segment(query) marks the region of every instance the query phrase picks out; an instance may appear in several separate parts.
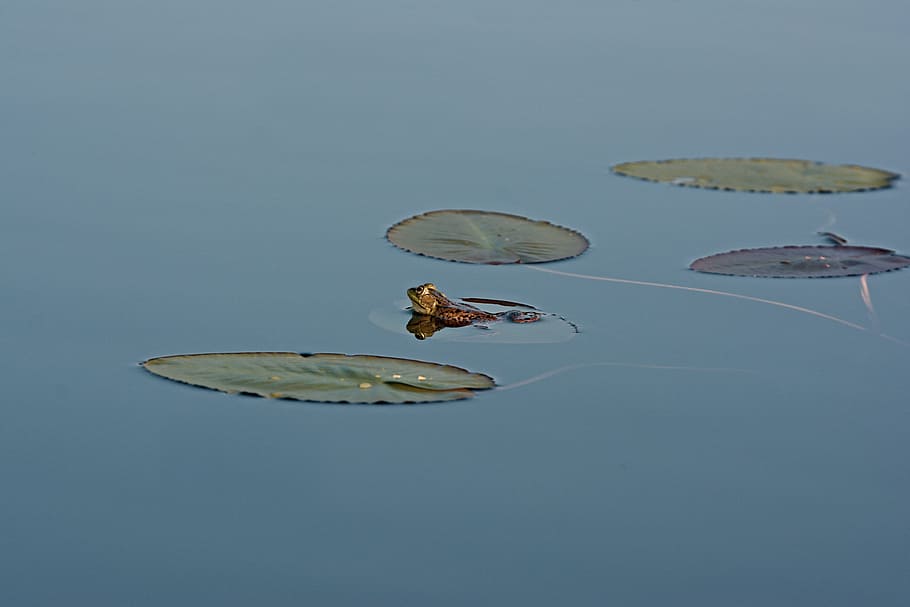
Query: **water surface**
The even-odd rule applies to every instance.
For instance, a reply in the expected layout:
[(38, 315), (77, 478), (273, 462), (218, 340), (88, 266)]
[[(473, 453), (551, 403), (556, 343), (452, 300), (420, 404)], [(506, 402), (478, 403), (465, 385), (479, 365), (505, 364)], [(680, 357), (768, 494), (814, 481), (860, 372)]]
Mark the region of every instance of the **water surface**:
[[(907, 185), (867, 194), (773, 196), (676, 188), (612, 176), (607, 167), (622, 161), (689, 156), (777, 156), (864, 164), (907, 174), (910, 92), (906, 2), (765, 2), (747, 6), (716, 2), (384, 2), (65, 2), (9, 0), (0, 17), (0, 227), (3, 399), (0, 429), (0, 603), (14, 605), (363, 605), (565, 604), (584, 605), (906, 605), (910, 592), (908, 347), (877, 337), (879, 331), (910, 342), (910, 272), (870, 277), (874, 318), (862, 301), (859, 280), (774, 281), (700, 275), (684, 269), (692, 259), (731, 248), (815, 243), (818, 228), (840, 232), (854, 243), (910, 251)], [(143, 372), (135, 363), (158, 354), (248, 350), (367, 353), (434, 360), (486, 372), (507, 386), (568, 366), (596, 363), (462, 403), (407, 407), (330, 406), (232, 397), (165, 382)], [(593, 244), (581, 258), (546, 266), (562, 271), (724, 290), (806, 306), (870, 328), (862, 331), (778, 307), (708, 295), (569, 278), (518, 267), (479, 267), (410, 256), (383, 241), (385, 228), (409, 215), (440, 208), (484, 208), (545, 219), (583, 231)], [(527, 302), (577, 321), (583, 333), (561, 344), (508, 344), (416, 339), (375, 327), (368, 314), (427, 280), (452, 293)]]

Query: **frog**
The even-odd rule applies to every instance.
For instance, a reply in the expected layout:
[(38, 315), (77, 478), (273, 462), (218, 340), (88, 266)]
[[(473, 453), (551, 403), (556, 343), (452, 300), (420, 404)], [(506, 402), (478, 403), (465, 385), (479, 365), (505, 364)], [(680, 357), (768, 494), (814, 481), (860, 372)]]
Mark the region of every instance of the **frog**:
[(529, 323), (541, 320), (541, 314), (536, 312), (513, 310), (496, 313), (488, 312), (464, 302), (451, 300), (432, 283), (426, 283), (406, 290), (412, 305), (413, 317), (409, 327), (413, 324), (415, 329), (420, 328), (420, 332), (411, 331), (420, 339), (433, 334), (431, 328), (436, 330), (446, 327), (463, 327), (471, 325), (482, 326), (486, 323), (504, 320), (517, 323)]

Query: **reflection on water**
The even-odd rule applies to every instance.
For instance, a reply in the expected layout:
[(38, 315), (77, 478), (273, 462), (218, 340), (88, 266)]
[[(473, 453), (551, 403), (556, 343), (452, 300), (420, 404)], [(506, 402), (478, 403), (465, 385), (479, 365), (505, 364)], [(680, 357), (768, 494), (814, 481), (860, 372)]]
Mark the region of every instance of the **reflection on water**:
[[(498, 312), (500, 318), (477, 322), (470, 322), (452, 323), (435, 316), (413, 312), (406, 326), (406, 330), (420, 340), (427, 339), (445, 328), (450, 328), (454, 329), (468, 327), (489, 331), (492, 323), (507, 322), (512, 322), (520, 324), (526, 324), (542, 321), (543, 315), (533, 312), (519, 311)], [(554, 315), (548, 315), (567, 323), (578, 333), (577, 326), (564, 319), (559, 318)]]
[[(433, 336), (434, 334), (448, 326), (443, 320), (429, 315), (413, 312), (406, 325), (406, 330), (413, 335), (419, 340), (423, 340)], [(460, 326), (470, 325), (470, 322)], [(481, 328), (479, 325), (475, 328)]]
[[(541, 344), (565, 342), (577, 336), (581, 331), (578, 325), (558, 315), (544, 312), (533, 312), (534, 316), (540, 319), (533, 322), (515, 322), (498, 317), (494, 320), (486, 322), (471, 322), (458, 326), (454, 326), (441, 319), (428, 315), (415, 313), (400, 302), (371, 310), (367, 317), (371, 323), (388, 331), (406, 335), (412, 335), (419, 340), (425, 340), (431, 337), (435, 340), (471, 343), (508, 344)], [(504, 316), (510, 314), (524, 315), (531, 313), (517, 310), (505, 310), (493, 312)]]

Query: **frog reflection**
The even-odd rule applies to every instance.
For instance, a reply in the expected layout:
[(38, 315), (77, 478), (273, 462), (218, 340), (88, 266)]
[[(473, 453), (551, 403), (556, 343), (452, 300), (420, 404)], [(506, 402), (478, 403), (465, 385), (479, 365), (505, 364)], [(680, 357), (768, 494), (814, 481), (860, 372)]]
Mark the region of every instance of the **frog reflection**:
[(407, 331), (415, 336), (416, 339), (423, 340), (432, 336), (437, 332), (443, 329), (447, 326), (444, 322), (437, 318), (430, 316), (413, 312), (406, 326)]

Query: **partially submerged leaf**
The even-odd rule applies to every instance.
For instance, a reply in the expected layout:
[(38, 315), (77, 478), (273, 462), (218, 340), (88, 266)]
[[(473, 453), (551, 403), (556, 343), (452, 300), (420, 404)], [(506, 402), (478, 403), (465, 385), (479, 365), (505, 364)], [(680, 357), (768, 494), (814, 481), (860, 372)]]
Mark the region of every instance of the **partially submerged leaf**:
[(519, 307), (533, 310), (537, 310), (537, 308), (530, 305), (512, 301), (488, 298), (472, 297), (463, 297), (460, 301), (475, 303), (496, 305), (510, 307)]
[(264, 397), (326, 402), (359, 403), (416, 403), (457, 400), (473, 397), (473, 391), (495, 387), (495, 382), (488, 376), (452, 366), (414, 360), (379, 356), (332, 354), (300, 354), (288, 352), (250, 352), (177, 355), (149, 359), (141, 365), (151, 373), (176, 381), (230, 393), (245, 393)]
[(413, 253), (451, 261), (484, 264), (541, 263), (576, 257), (588, 248), (588, 240), (576, 231), (544, 221), (537, 221), (511, 214), (473, 210), (438, 210), (411, 217), (389, 228), (386, 238), (396, 246)]
[(842, 246), (848, 244), (847, 239), (842, 236), (832, 232), (826, 231), (821, 231), (817, 233), (826, 238), (836, 245)]
[(666, 182), (676, 185), (716, 189), (778, 193), (822, 193), (849, 192), (887, 188), (900, 175), (888, 171), (853, 165), (832, 165), (804, 160), (765, 158), (704, 158), (700, 159), (679, 159), (622, 163), (611, 168), (618, 174), (651, 181)]
[(852, 276), (890, 271), (910, 266), (910, 258), (900, 255), (889, 249), (855, 246), (839, 246), (793, 246), (747, 249), (727, 252), (704, 257), (692, 262), (689, 268), (702, 272), (729, 275), (759, 277), (794, 278), (802, 277), (813, 278)]

